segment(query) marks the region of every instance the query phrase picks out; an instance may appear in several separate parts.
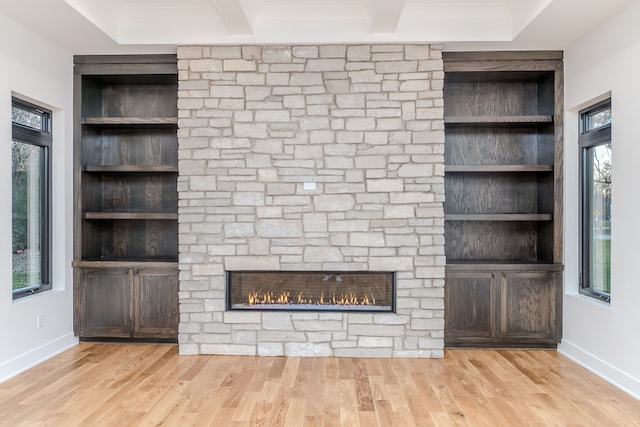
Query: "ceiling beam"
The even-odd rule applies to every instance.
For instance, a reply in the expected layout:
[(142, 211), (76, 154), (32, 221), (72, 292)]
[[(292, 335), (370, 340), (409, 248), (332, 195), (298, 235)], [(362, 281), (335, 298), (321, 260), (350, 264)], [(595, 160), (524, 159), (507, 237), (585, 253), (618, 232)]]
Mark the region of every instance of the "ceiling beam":
[(371, 19), (371, 33), (395, 33), (405, 4), (405, 0), (370, 0), (367, 2)]
[(220, 16), (229, 31), (233, 35), (249, 35), (254, 33), (253, 26), (254, 22), (250, 22), (242, 1), (234, 0), (211, 0), (214, 7)]

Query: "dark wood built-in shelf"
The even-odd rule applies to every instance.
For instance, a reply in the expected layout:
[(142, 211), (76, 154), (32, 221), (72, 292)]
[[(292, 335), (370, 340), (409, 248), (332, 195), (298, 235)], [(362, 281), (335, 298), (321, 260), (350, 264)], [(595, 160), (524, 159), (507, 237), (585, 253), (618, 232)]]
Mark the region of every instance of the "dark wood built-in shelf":
[(88, 117), (83, 119), (82, 120), (82, 124), (89, 125), (177, 125), (178, 121), (178, 117)]
[(89, 220), (174, 220), (174, 221), (178, 219), (178, 213), (151, 213), (129, 212), (83, 212), (83, 218)]
[(110, 165), (106, 166), (88, 165), (82, 169), (86, 172), (109, 173), (178, 173), (178, 168), (174, 165)]
[(443, 57), (444, 68), (445, 192), (445, 253), (446, 257), (444, 301), (445, 346), (480, 347), (555, 347), (562, 336), (562, 246), (563, 90), (562, 52), (444, 52)]
[(512, 126), (516, 127), (523, 126), (536, 126), (545, 125), (553, 123), (553, 117), (546, 115), (540, 115), (524, 116), (517, 115), (515, 116), (445, 116), (444, 121), (445, 125), (450, 126), (465, 125), (488, 126)]
[(79, 56), (74, 57), (74, 306), (74, 333), (82, 339), (121, 339), (177, 342), (179, 314), (178, 247), (178, 197), (177, 193), (178, 157), (177, 59), (175, 55)]
[(553, 171), (553, 165), (445, 165), (445, 173), (454, 173), (456, 172), (461, 173), (506, 172), (549, 172)]
[(445, 220), (450, 221), (522, 221), (551, 221), (553, 218), (552, 214), (445, 214)]

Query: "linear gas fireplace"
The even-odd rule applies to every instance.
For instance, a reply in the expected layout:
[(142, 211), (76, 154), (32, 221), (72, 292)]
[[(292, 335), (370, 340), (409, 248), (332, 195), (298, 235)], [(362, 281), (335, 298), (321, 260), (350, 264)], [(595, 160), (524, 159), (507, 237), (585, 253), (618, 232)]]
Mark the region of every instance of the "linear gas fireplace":
[(324, 271), (320, 272), (290, 271), (271, 272), (267, 271), (228, 271), (227, 276), (227, 310), (273, 310), (350, 311), (393, 312), (395, 296), (395, 272), (356, 272)]

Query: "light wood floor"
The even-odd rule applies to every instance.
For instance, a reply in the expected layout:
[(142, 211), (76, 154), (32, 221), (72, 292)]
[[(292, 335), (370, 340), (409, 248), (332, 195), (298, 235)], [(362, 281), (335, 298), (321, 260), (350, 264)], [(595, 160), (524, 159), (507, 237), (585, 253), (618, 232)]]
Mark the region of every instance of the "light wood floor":
[(84, 343), (0, 385), (0, 426), (119, 426), (136, 425), (197, 426), (451, 426), (520, 426), (529, 425), (640, 426), (640, 403), (554, 351), (450, 350), (443, 360), (406, 359), (270, 358), (225, 356), (178, 356), (177, 346), (161, 345), (88, 344)]

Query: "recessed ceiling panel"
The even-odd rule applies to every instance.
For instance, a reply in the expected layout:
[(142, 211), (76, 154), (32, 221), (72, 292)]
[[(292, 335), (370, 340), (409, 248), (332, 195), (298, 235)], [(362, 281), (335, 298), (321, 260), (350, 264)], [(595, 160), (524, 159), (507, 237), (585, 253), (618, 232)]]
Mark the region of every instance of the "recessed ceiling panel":
[(485, 41), (512, 40), (512, 16), (508, 2), (464, 1), (449, 1), (409, 0), (405, 5), (405, 9), (398, 25), (398, 33), (414, 37), (423, 37), (427, 40), (444, 41), (483, 40)]
[(230, 33), (226, 25), (211, 8), (182, 8), (177, 14), (168, 9), (154, 9), (145, 13), (143, 17), (133, 14), (126, 14), (119, 22), (121, 33), (126, 35), (123, 41), (129, 44), (151, 44), (155, 43), (166, 44), (171, 44), (178, 38), (185, 43), (199, 43), (203, 40), (229, 37)]
[(495, 41), (511, 40), (553, 0), (65, 0), (93, 23), (120, 44), (143, 44), (166, 43), (178, 44), (207, 43), (280, 43), (378, 41), (400, 42)]

